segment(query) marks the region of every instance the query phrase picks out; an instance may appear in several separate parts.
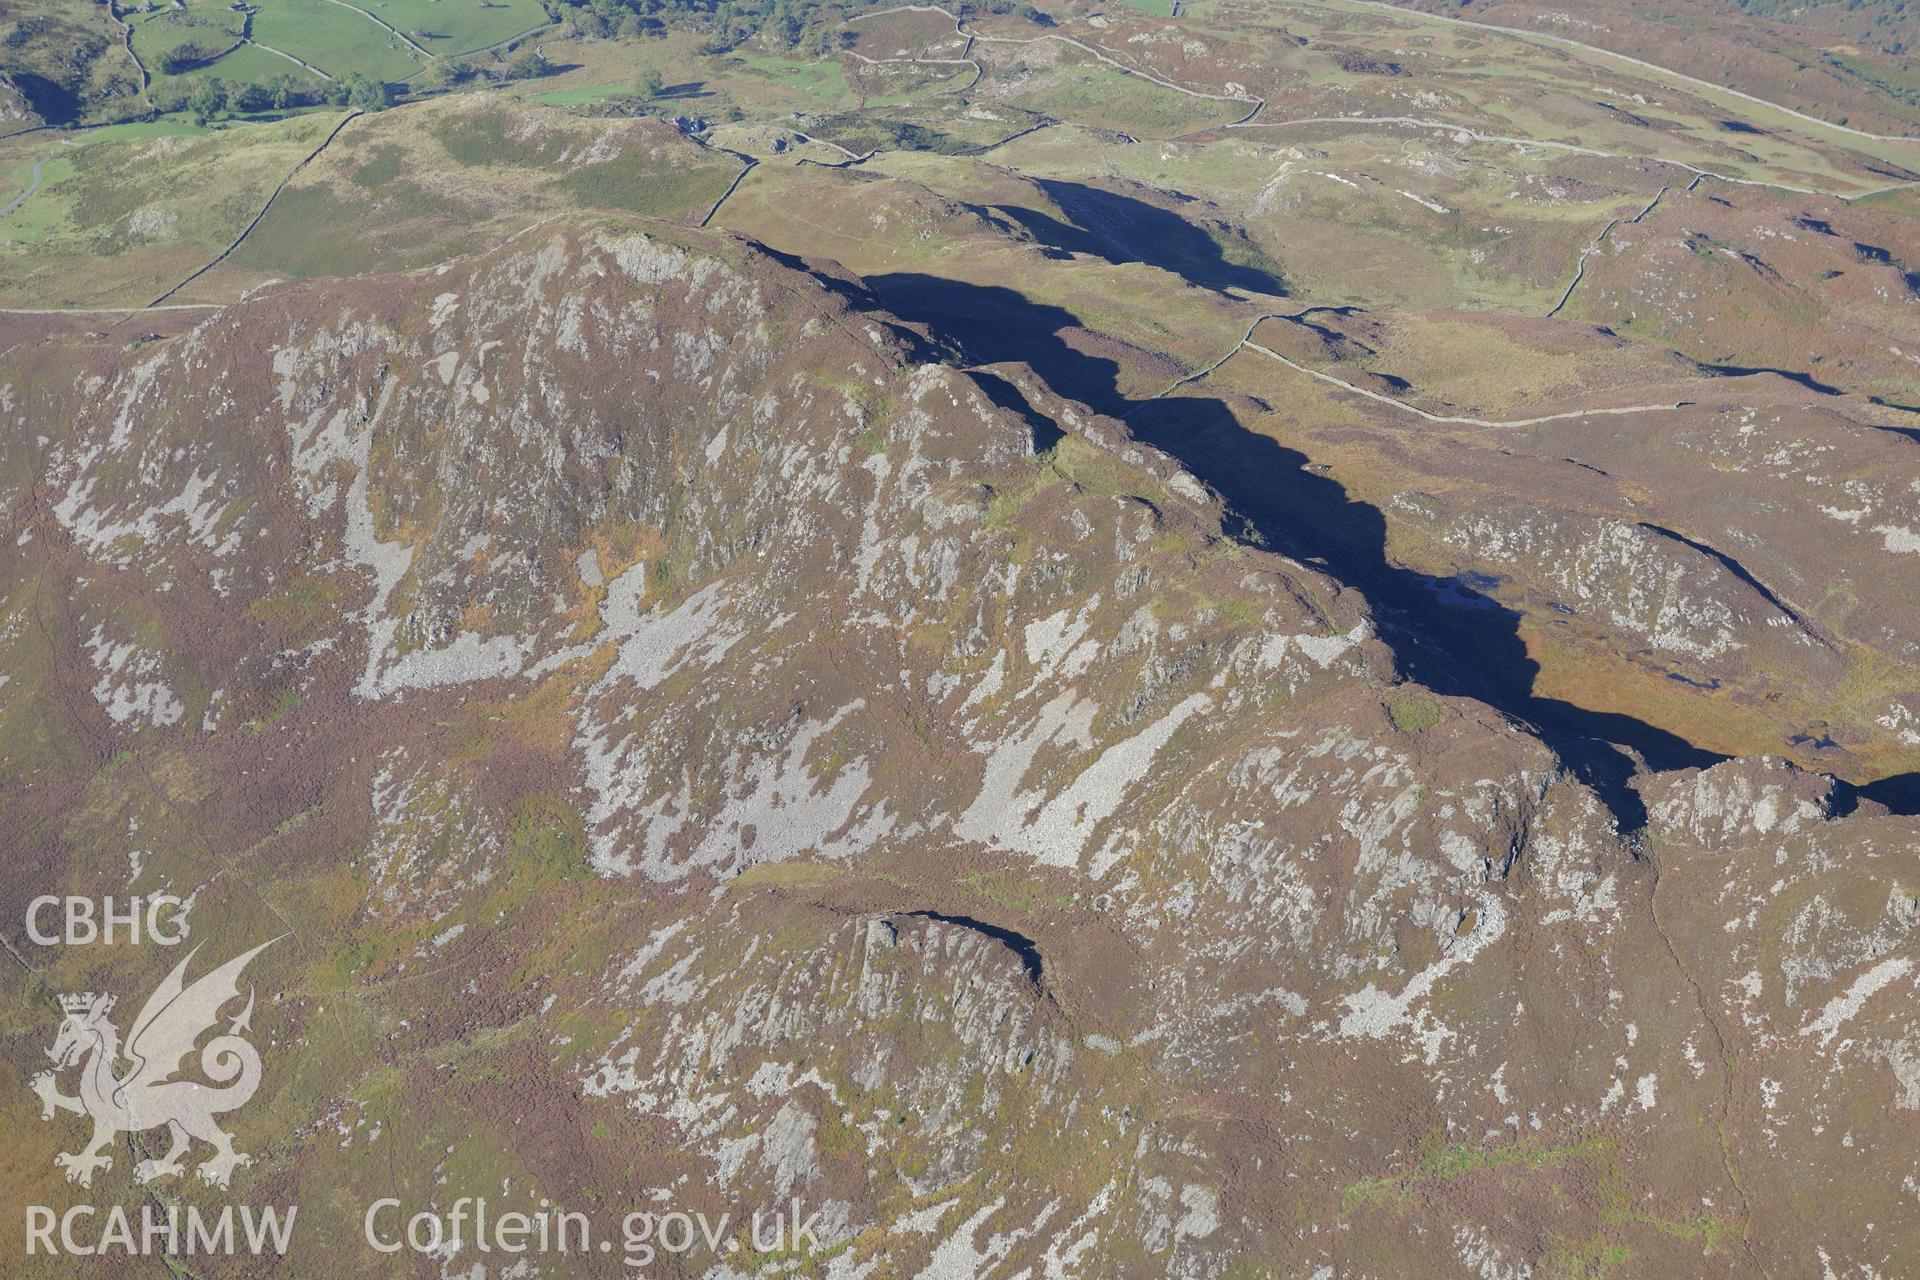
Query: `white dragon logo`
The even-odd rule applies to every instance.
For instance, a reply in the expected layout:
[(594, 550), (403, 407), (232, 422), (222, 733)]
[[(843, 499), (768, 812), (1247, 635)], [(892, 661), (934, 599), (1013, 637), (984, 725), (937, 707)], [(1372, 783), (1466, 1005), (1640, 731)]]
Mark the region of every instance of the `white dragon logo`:
[[(115, 998), (91, 993), (61, 997), (64, 1020), (48, 1056), (56, 1066), (35, 1076), (31, 1086), (42, 1102), (42, 1120), (51, 1120), (57, 1110), (87, 1115), (95, 1125), (90, 1142), (80, 1151), (54, 1157), (69, 1181), (90, 1187), (95, 1171), (112, 1168), (112, 1157), (104, 1152), (120, 1132), (135, 1133), (166, 1125), (172, 1144), (163, 1157), (140, 1161), (133, 1174), (142, 1183), (183, 1172), (182, 1157), (196, 1138), (215, 1149), (197, 1168), (201, 1180), (225, 1189), (235, 1167), (249, 1163), (214, 1119), (246, 1104), (261, 1083), (261, 1056), (242, 1035), (249, 1030), (255, 997), (249, 987), (246, 1004), (225, 1033), (212, 1037), (199, 1052), (200, 1069), (216, 1086), (174, 1077), (202, 1034), (216, 1025), (221, 1008), (238, 997), (241, 971), (271, 940), (186, 985), (183, 976), (198, 947), (179, 963), (146, 1001), (132, 1026), (123, 1057), (130, 1065), (123, 1076), (114, 1073), (122, 1054), (119, 1032), (109, 1017)], [(56, 1087), (57, 1073), (83, 1063), (77, 1096), (62, 1095)]]

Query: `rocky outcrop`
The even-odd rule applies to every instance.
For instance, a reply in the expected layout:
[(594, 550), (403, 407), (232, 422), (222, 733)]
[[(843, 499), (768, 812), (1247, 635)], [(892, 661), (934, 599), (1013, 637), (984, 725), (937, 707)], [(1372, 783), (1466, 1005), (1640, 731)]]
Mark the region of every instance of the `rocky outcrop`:
[[(802, 1198), (820, 1212), (824, 1275), (1222, 1276), (1257, 1265), (1295, 1273), (1485, 1274), (1502, 1259), (1628, 1251), (1647, 1272), (1741, 1276), (1855, 1262), (1885, 1203), (1829, 1199), (1796, 1172), (1841, 1157), (1894, 1177), (1911, 1148), (1914, 821), (1872, 812), (1836, 819), (1828, 781), (1767, 759), (1639, 780), (1649, 824), (1633, 832), (1531, 731), (1480, 703), (1406, 683), (1363, 598), (1325, 570), (1224, 536), (1220, 503), (1175, 462), (1080, 406), (1011, 406), (1023, 384), (939, 364), (853, 280), (714, 234), (551, 224), (428, 273), (278, 287), (133, 349), (82, 334), (11, 347), (0, 370), (0, 473), (20, 481), (0, 565), (0, 706), (11, 823), (62, 884), (167, 886), (208, 934), (292, 929), (282, 999), (256, 1016), (282, 1051), (275, 1174), (312, 1204), (369, 1150), (422, 1185), (477, 1173), (566, 1202), (611, 1188), (719, 1209)], [(456, 1114), (476, 1146), (445, 1157), (409, 1139)]]

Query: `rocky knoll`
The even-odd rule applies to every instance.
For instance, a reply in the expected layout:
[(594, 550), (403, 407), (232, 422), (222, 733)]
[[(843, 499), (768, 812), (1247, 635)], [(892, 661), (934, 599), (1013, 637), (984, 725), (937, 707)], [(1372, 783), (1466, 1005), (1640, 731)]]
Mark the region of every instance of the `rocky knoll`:
[[(1316, 567), (1224, 536), (1221, 504), (1175, 462), (1016, 367), (963, 370), (877, 307), (860, 281), (723, 236), (555, 222), (427, 273), (269, 287), (203, 321), (12, 327), (0, 363), (0, 475), (10, 496), (0, 584), (0, 812), (26, 871), (0, 893), (11, 920), (37, 892), (191, 895), (195, 939), (221, 952), (290, 932), (260, 963), (268, 1102), (235, 1130), (256, 1159), (235, 1187), (303, 1204), (302, 1229), (338, 1243), (336, 1275), (387, 1274), (340, 1187), (429, 1199), (482, 1192), (624, 1209), (654, 1195), (721, 1211), (800, 1198), (822, 1214), (822, 1276), (1641, 1275), (1901, 1275), (1915, 1266), (1911, 1153), (1920, 1106), (1920, 1032), (1912, 1006), (1920, 828), (1777, 760), (1639, 777), (1645, 825), (1623, 823), (1524, 723), (1407, 681), (1359, 593)], [(27, 951), (53, 989), (150, 987), (167, 962), (145, 952)], [(6, 1124), (57, 1205), (52, 1136), (12, 1089)], [(29, 1008), (6, 1021), (6, 1063), (34, 1062), (52, 1016)], [(688, 1274), (749, 1274), (747, 1255), (686, 1265)], [(1853, 1190), (1836, 1200), (1817, 1175), (1844, 1167)]]

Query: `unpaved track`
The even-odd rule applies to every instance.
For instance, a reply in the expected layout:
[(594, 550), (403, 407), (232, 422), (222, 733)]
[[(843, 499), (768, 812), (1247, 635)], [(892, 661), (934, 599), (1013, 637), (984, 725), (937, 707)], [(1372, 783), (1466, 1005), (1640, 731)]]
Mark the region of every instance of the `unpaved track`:
[[(1806, 123), (1864, 139), (1883, 142), (1920, 143), (1920, 136), (1878, 134), (1823, 119), (1758, 96), (1691, 76), (1668, 67), (1555, 34), (1424, 12), (1379, 0), (1342, 0), (1347, 4), (1392, 13), (1404, 18), (1445, 24), (1480, 31), (1500, 32), (1524, 41), (1572, 49), (1630, 65), (1693, 89), (1729, 95), (1749, 103), (1782, 113)], [(1300, 7), (1324, 7), (1307, 0), (1282, 0)]]
[[(897, 12), (939, 13), (953, 22), (955, 32), (966, 39), (965, 54), (977, 42), (1029, 45), (1055, 40), (1076, 47), (1114, 68), (1170, 90), (1201, 99), (1252, 104), (1246, 114), (1237, 120), (1196, 130), (1185, 137), (1219, 128), (1279, 128), (1321, 125), (1400, 125), (1448, 132), (1470, 140), (1524, 148), (1535, 147), (1600, 158), (1669, 165), (1696, 175), (1735, 184), (1852, 201), (1920, 185), (1920, 181), (1900, 181), (1864, 190), (1844, 191), (1740, 177), (1657, 156), (1616, 153), (1577, 144), (1488, 133), (1463, 124), (1409, 116), (1316, 116), (1274, 121), (1258, 119), (1268, 102), (1257, 95), (1215, 93), (1192, 88), (1123, 62), (1094, 45), (1063, 35), (1051, 34), (1027, 38), (982, 35), (967, 30), (962, 19), (939, 5), (904, 4), (849, 17), (848, 24)], [(1422, 13), (1378, 0), (1343, 0), (1403, 15), (1566, 45), (1625, 61), (1706, 89), (1720, 88), (1677, 72), (1560, 37)], [(1729, 94), (1828, 128), (1871, 140), (1920, 143), (1920, 138), (1879, 135), (1826, 122), (1760, 98), (1728, 89)], [(883, 61), (938, 63), (968, 62), (979, 68), (974, 59), (905, 59)]]
[[(537, 34), (559, 28), (562, 24), (553, 20), (529, 28), (512, 36), (485, 46), (457, 53), (450, 53), (443, 58), (434, 54), (435, 59), (450, 62), (474, 57), (506, 48)], [(420, 69), (396, 83), (408, 84), (427, 72), (427, 66)]]
[(4, 206), (0, 206), (0, 218), (8, 215), (18, 208), (39, 189), (42, 179), (42, 170), (45, 157), (36, 157), (33, 164), (30, 183), (27, 189)]
[(1760, 179), (1745, 178), (1705, 169), (1687, 162), (1651, 155), (1613, 152), (1565, 142), (1486, 133), (1467, 125), (1426, 118), (1402, 116), (1317, 116), (1278, 120), (1251, 120), (1223, 126), (1230, 128), (1282, 128), (1312, 126), (1380, 126), (1395, 125), (1446, 132), (1465, 140), (1513, 147), (1547, 149), (1590, 157), (1669, 166), (1687, 171), (1699, 178), (1710, 178), (1736, 185), (1784, 191), (1796, 194), (1829, 197), (1851, 202), (1892, 191), (1920, 185), (1917, 181), (1902, 181), (1864, 190), (1847, 191), (1806, 187)]
[(1265, 312), (1252, 320), (1239, 340), (1223, 354), (1205, 367), (1177, 379), (1149, 399), (1161, 399), (1170, 395), (1179, 388), (1204, 379), (1216, 371), (1249, 343), (1260, 324), (1273, 319), (1300, 320), (1320, 307), (1311, 307), (1303, 311), (1292, 313)]
[(479, 54), (491, 52), (511, 46), (531, 36), (555, 29), (563, 25), (557, 21), (549, 21), (529, 28), (514, 35), (488, 45), (451, 56), (461, 58), (467, 58)]
[[(852, 55), (870, 64), (880, 61), (953, 65), (961, 61), (975, 66), (976, 74), (968, 89), (985, 73), (978, 62), (966, 56), (976, 41), (1030, 45), (1053, 39), (1067, 43), (1126, 73), (1183, 94), (1213, 100), (1252, 103), (1251, 109), (1241, 119), (1193, 132), (1204, 133), (1216, 128), (1278, 128), (1316, 126), (1375, 126), (1392, 125), (1441, 131), (1462, 139), (1518, 148), (1541, 148), (1597, 158), (1667, 165), (1694, 175), (1686, 190), (1691, 193), (1706, 177), (1733, 184), (1813, 196), (1826, 196), (1849, 202), (1920, 184), (1908, 180), (1862, 191), (1823, 190), (1742, 177), (1716, 172), (1682, 161), (1617, 153), (1571, 143), (1488, 133), (1465, 125), (1412, 116), (1313, 116), (1274, 121), (1256, 119), (1267, 104), (1264, 98), (1245, 95), (1224, 95), (1195, 90), (1121, 62), (1095, 46), (1059, 34), (1024, 39), (981, 35), (967, 30), (962, 19), (939, 5), (903, 4), (847, 18), (848, 24), (897, 12), (923, 12), (940, 14), (953, 22), (955, 32), (966, 40), (961, 59), (900, 58), (879, 60)], [(1590, 260), (1622, 220), (1616, 218), (1605, 225), (1580, 255), (1573, 278), (1560, 298), (1546, 314), (1549, 318), (1557, 316), (1568, 304), (1584, 278)], [(986, 154), (1011, 141), (1048, 126), (1052, 121), (1044, 121), (994, 144), (962, 154)], [(1664, 183), (1646, 207), (1628, 221), (1636, 224), (1654, 211), (1671, 188)], [(1429, 16), (1373, 0), (1348, 0), (1389, 11), (1423, 17)], [(1458, 25), (1504, 31), (1511, 29), (1456, 19), (1438, 19)], [(1775, 103), (1727, 90), (1758, 104), (1800, 115)], [(1862, 137), (1883, 141), (1907, 141), (1834, 126)], [(1596, 53), (1619, 58), (1605, 50), (1579, 45)], [(1689, 83), (1699, 85), (1706, 83), (1671, 72)], [(1665, 72), (1652, 64), (1638, 63), (1651, 70)], [(1800, 117), (1817, 124), (1827, 123), (1808, 116)], [(1409, 412), (1423, 412), (1406, 405)], [(1576, 46), (1579, 42), (1558, 41)], [(1214, 366), (1231, 356), (1231, 351)], [(1360, 394), (1373, 395), (1353, 387)], [(1515, 32), (1523, 37), (1533, 33)], [(1546, 37), (1551, 44), (1557, 37)], [(1251, 328), (1244, 343), (1251, 339)], [(1389, 403), (1400, 403), (1379, 396)]]
[[(1061, 34), (1050, 34), (1028, 38), (993, 36), (968, 31), (960, 17), (937, 5), (904, 4), (852, 16), (846, 20), (850, 23), (900, 12), (927, 12), (941, 14), (953, 22), (955, 32), (966, 39), (968, 51), (974, 42), (1022, 45), (1033, 45), (1053, 41), (1073, 46), (1122, 72), (1185, 95), (1206, 100), (1251, 104), (1250, 110), (1235, 124), (1249, 122), (1266, 105), (1264, 99), (1253, 95), (1216, 93), (1191, 88), (1121, 61), (1097, 46)], [(900, 59), (888, 61), (914, 61), (943, 62), (955, 60)]]
[(1299, 372), (1347, 391), (1414, 415), (1436, 424), (1468, 426), (1489, 429), (1507, 429), (1529, 427), (1557, 421), (1606, 416), (1624, 416), (1670, 412), (1687, 407), (1685, 402), (1565, 411), (1536, 417), (1511, 420), (1489, 420), (1471, 416), (1435, 414), (1408, 403), (1356, 385), (1332, 375), (1300, 364), (1248, 338), (1240, 346), (1269, 357)]
[[(1280, 121), (1258, 120), (1268, 102), (1257, 95), (1216, 93), (1195, 89), (1127, 64), (1097, 46), (1058, 33), (1026, 38), (982, 35), (967, 30), (963, 19), (938, 5), (904, 4), (849, 17), (848, 24), (897, 12), (935, 12), (953, 21), (955, 32), (967, 40), (966, 53), (977, 42), (1029, 45), (1057, 41), (1071, 45), (1123, 72), (1185, 95), (1209, 100), (1252, 104), (1246, 114), (1237, 120), (1195, 131), (1200, 134), (1215, 128), (1257, 128), (1323, 124), (1399, 124), (1458, 133), (1479, 141), (1554, 149), (1596, 157), (1665, 164), (1730, 183), (1853, 200), (1920, 185), (1920, 181), (1901, 181), (1862, 191), (1847, 192), (1737, 177), (1658, 157), (1627, 155), (1567, 143), (1489, 134), (1465, 125), (1412, 117), (1309, 117)], [(1869, 140), (1920, 144), (1920, 137), (1880, 135), (1828, 122), (1759, 97), (1719, 86), (1653, 64), (1557, 36), (1424, 13), (1376, 0), (1343, 0), (1350, 3), (1402, 15), (1570, 47), (1622, 61), (1699, 88), (1722, 91), (1759, 106), (1786, 113), (1808, 123)], [(951, 62), (947, 59), (890, 59), (886, 61)], [(1287, 0), (1302, 5), (1310, 0)]]
[(244, 36), (241, 42), (291, 62), (325, 81), (331, 82), (336, 78), (323, 70), (288, 52), (255, 40), (249, 36)]
[(1312, 313), (1330, 308), (1316, 306), (1294, 313), (1263, 313), (1251, 322), (1242, 338), (1224, 354), (1210, 364), (1175, 381), (1151, 399), (1163, 399), (1182, 387), (1205, 379), (1245, 349), (1268, 357), (1296, 371), (1349, 392), (1441, 425), (1455, 425), (1491, 429), (1516, 429), (1558, 421), (1605, 416), (1624, 416), (1670, 412), (1686, 407), (1687, 402), (1679, 402), (1565, 411), (1528, 418), (1508, 420), (1490, 420), (1467, 415), (1438, 415), (1409, 403), (1359, 386), (1333, 375), (1303, 365), (1253, 340), (1254, 333), (1268, 320), (1299, 320)]
[(846, 163), (862, 163), (877, 154), (877, 149), (871, 149), (863, 154), (854, 152), (838, 143), (794, 130), (796, 136), (804, 141), (827, 147), (839, 152), (845, 159), (839, 164), (827, 164), (817, 161), (807, 161), (825, 167), (842, 167)]
[[(950, 92), (966, 93), (970, 91), (984, 75), (984, 67), (976, 60), (965, 57), (950, 59), (918, 58), (901, 57), (893, 58), (871, 58), (853, 51), (848, 51), (849, 56), (866, 65), (876, 66), (889, 64), (942, 65), (967, 66), (972, 68), (974, 74), (967, 84), (955, 90), (942, 90), (941, 93)], [(849, 22), (857, 19), (849, 18)]]
[(437, 59), (434, 54), (391, 25), (369, 11), (344, 0), (327, 0), (327, 2), (353, 11), (382, 28), (431, 61)]

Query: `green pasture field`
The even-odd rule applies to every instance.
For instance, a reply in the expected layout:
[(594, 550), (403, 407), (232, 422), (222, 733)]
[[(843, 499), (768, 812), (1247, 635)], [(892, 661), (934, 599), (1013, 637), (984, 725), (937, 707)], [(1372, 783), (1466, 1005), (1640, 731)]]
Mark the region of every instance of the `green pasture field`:
[(856, 98), (839, 61), (781, 57), (760, 53), (744, 53), (721, 61), (722, 70), (737, 62), (729, 89), (734, 97), (744, 106), (765, 104), (799, 110), (820, 111), (853, 106)]
[(18, 306), (136, 305), (150, 301), (227, 245), (263, 205), (271, 191), (339, 119), (338, 113), (326, 112), (227, 129), (202, 130), (170, 120), (124, 125), (80, 134), (49, 149), (46, 139), (21, 139), (0, 153), (0, 170), (10, 175), (26, 164), (12, 195), (25, 188), (35, 141), (43, 158), (41, 187), (0, 222), (0, 303)]
[(613, 83), (584, 85), (526, 95), (527, 101), (550, 106), (568, 106), (585, 105), (631, 94), (633, 90), (630, 85)]
[(326, 0), (261, 0), (261, 10), (252, 21), (254, 38), (303, 59), (336, 77), (355, 71), (375, 79), (399, 81), (417, 72), (425, 61), (401, 40), (363, 15)]
[[(135, 48), (161, 93), (186, 91), (196, 81), (214, 77), (230, 85), (271, 84), (290, 76), (309, 90), (320, 82), (283, 52), (337, 79), (353, 72), (388, 81), (404, 81), (420, 73), (428, 59), (407, 44), (409, 40), (438, 58), (454, 58), (489, 48), (548, 23), (547, 14), (535, 0), (367, 0), (352, 8), (326, 0), (251, 0), (258, 7), (251, 19), (220, 0), (188, 0), (185, 10), (171, 5), (128, 15)], [(188, 43), (221, 55), (179, 72), (165, 70), (168, 55)], [(240, 43), (249, 34), (255, 44)]]
[(230, 86), (253, 84), (273, 84), (287, 77), (303, 88), (312, 89), (322, 82), (295, 63), (268, 50), (252, 45), (243, 45), (215, 61), (170, 79), (177, 85), (185, 89), (199, 80), (209, 78), (217, 79)]
[[(1005, 99), (1010, 104), (1066, 120), (1148, 136), (1169, 136), (1229, 121), (1246, 114), (1250, 104), (1194, 96), (1169, 89), (1071, 50), (1055, 66), (1035, 74), (1032, 82)], [(1007, 53), (998, 50), (998, 60), (1006, 61)]]
[(182, 10), (168, 6), (129, 16), (128, 21), (135, 50), (157, 82), (171, 75), (164, 67), (166, 57), (182, 45), (193, 43), (212, 51), (224, 50), (240, 40), (244, 24), (242, 15), (231, 10), (202, 0)]
[[(408, 35), (438, 57), (455, 57), (496, 44), (548, 23), (548, 16), (535, 0), (492, 0), (484, 7), (479, 0), (353, 0), (358, 6)], [(366, 23), (365, 19), (342, 11), (342, 15)], [(271, 5), (279, 0), (262, 0)]]

